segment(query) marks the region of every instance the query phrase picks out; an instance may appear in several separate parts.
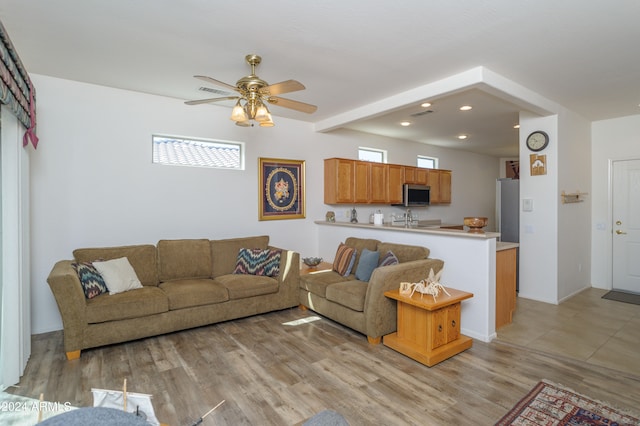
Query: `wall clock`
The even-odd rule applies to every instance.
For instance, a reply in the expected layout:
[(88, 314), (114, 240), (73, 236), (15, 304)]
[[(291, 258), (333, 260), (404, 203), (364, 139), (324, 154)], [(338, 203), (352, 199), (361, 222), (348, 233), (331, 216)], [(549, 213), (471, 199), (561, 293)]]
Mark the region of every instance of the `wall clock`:
[(549, 141), (549, 137), (547, 133), (543, 131), (538, 130), (533, 132), (527, 137), (526, 141), (526, 145), (528, 149), (534, 152), (540, 151), (544, 149), (548, 146)]

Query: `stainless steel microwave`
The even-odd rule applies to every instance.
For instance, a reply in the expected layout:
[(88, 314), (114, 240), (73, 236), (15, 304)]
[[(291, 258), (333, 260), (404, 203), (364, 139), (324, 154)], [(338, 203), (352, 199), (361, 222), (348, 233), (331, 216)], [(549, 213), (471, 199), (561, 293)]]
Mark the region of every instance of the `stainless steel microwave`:
[(430, 186), (425, 185), (409, 184), (403, 184), (402, 192), (403, 196), (402, 204), (394, 204), (407, 207), (424, 206), (428, 206), (430, 203)]

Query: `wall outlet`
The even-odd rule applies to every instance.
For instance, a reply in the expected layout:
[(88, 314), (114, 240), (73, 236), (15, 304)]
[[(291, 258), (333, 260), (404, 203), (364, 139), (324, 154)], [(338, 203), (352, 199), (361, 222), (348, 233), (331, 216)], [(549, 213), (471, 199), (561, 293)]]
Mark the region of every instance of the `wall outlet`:
[(345, 209), (345, 216), (343, 217), (347, 218), (350, 218), (351, 214), (351, 210), (347, 209), (346, 211)]

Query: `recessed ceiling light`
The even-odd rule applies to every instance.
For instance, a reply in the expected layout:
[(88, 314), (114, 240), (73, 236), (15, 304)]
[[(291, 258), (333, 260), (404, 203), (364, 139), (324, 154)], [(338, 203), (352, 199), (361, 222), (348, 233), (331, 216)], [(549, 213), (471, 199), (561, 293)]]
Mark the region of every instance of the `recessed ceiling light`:
[(403, 121), (399, 123), (401, 124), (399, 125), (406, 127), (411, 125), (411, 122), (407, 121)]
[(461, 140), (464, 140), (468, 138), (468, 135), (462, 134), (460, 135), (458, 135), (457, 138)]
[(517, 124), (513, 126), (514, 129), (518, 129), (521, 127), (519, 126), (521, 125)]
[(461, 106), (460, 109), (462, 111), (468, 111), (472, 109), (472, 106), (468, 105), (463, 105), (465, 106)]
[(425, 102), (421, 104), (421, 107), (427, 108), (431, 106), (432, 104), (429, 102)]

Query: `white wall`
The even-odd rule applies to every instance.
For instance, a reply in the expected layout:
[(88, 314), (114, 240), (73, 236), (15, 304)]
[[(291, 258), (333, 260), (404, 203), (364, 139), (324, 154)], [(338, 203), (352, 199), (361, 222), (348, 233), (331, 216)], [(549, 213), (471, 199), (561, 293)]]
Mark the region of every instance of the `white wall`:
[[(559, 200), (557, 196), (558, 132), (558, 116), (540, 117), (520, 114), (520, 200), (520, 244), (519, 255), (520, 267), (519, 296), (550, 303), (557, 303), (558, 256), (557, 237), (557, 208)], [(530, 176), (530, 152), (525, 145), (526, 137), (535, 130), (543, 130), (549, 135), (550, 141), (549, 146), (539, 154), (546, 155), (547, 175)], [(533, 212), (522, 212), (522, 199), (533, 199)]]
[(591, 194), (587, 201), (590, 201), (591, 212), (591, 283), (594, 288), (612, 289), (612, 275), (611, 264), (612, 242), (611, 189), (611, 164), (612, 160), (633, 159), (640, 159), (640, 115), (619, 118), (592, 122)]
[[(317, 226), (312, 221), (323, 219), (327, 210), (343, 211), (347, 208), (323, 205), (323, 159), (331, 157), (357, 158), (357, 146), (381, 147), (389, 151), (389, 162), (414, 165), (416, 154), (440, 156), (440, 167), (452, 170), (453, 203), (449, 206), (433, 206), (420, 211), (421, 217), (442, 219), (447, 222), (461, 223), (463, 217), (471, 215), (494, 217), (497, 158), (429, 147), (420, 144), (352, 132), (314, 133), (309, 123), (275, 117), (275, 128), (240, 128), (229, 121), (230, 109), (213, 105), (187, 106), (180, 100), (114, 89), (37, 75), (32, 78), (38, 90), (38, 134), (42, 142), (31, 155), (32, 239), (32, 333), (40, 333), (63, 328), (56, 305), (45, 279), (56, 260), (71, 259), (74, 248), (146, 243), (154, 243), (163, 238), (221, 238), (261, 234), (270, 234), (272, 244), (301, 252), (302, 256), (315, 255), (318, 249)], [(258, 222), (258, 157), (306, 160), (306, 195), (307, 219)], [(238, 171), (153, 165), (151, 161), (151, 135), (155, 133), (246, 142), (246, 170)], [(360, 217), (366, 218), (372, 207), (358, 207)]]
[[(558, 300), (562, 301), (583, 290), (590, 287), (591, 253), (590, 249), (591, 241), (590, 231), (591, 227), (591, 206), (588, 202), (562, 204), (561, 200), (558, 206), (558, 230), (557, 234), (558, 254)], [(559, 116), (558, 149), (558, 189), (555, 197), (560, 200), (561, 192), (570, 193), (580, 192), (589, 194), (591, 186), (591, 124), (576, 114), (564, 110)]]

